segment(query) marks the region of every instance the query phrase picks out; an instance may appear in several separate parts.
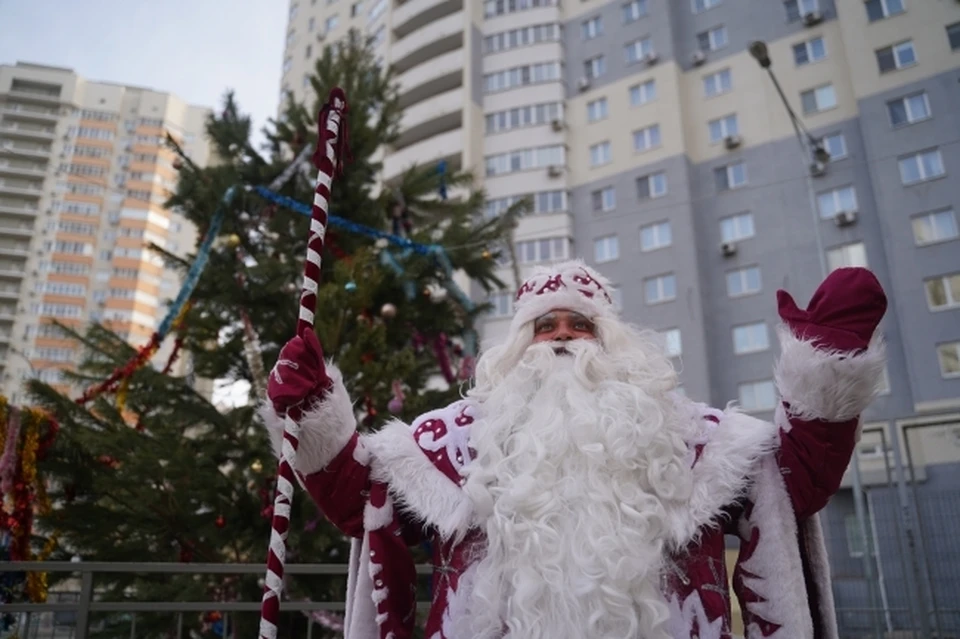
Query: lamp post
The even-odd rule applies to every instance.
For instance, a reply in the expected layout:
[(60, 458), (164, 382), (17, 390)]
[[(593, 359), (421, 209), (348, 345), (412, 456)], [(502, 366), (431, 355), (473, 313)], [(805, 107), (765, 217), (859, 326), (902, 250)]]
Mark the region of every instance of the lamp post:
[(820, 219), (811, 174), (812, 167), (817, 164), (825, 165), (830, 160), (830, 155), (823, 146), (821, 140), (814, 137), (806, 128), (797, 116), (786, 97), (780, 84), (772, 68), (772, 63), (766, 43), (762, 41), (753, 41), (749, 47), (749, 53), (769, 75), (787, 112), (794, 130), (801, 152), (801, 156), (813, 225), (815, 239), (822, 279), (826, 277), (828, 271), (820, 228)]

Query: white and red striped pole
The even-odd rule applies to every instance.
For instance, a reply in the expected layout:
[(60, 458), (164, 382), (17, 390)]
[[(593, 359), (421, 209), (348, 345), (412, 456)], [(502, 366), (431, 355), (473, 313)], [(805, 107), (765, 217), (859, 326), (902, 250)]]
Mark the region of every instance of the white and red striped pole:
[[(318, 122), (319, 134), (314, 160), (318, 174), (313, 204), (297, 327), (298, 336), (313, 329), (316, 304), (321, 272), (321, 259), (328, 216), (330, 193), (334, 174), (342, 169), (343, 155), (346, 149), (346, 99), (343, 91), (338, 87), (331, 90), (327, 104), (321, 109)], [(295, 460), (299, 439), (301, 407), (288, 409), (284, 421), (284, 436), (277, 474), (277, 481), (262, 603), (259, 635), (260, 639), (276, 639), (282, 593), (286, 547), (295, 477)]]

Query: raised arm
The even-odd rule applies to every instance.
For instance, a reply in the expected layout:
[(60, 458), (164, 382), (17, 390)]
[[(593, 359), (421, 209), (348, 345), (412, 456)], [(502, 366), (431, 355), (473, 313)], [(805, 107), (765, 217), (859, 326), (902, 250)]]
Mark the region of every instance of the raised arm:
[(304, 337), (294, 337), (282, 349), (268, 381), (268, 400), (261, 405), (259, 414), (267, 428), (275, 454), (279, 456), (283, 437), (283, 420), (288, 407), (302, 405), (301, 431), (295, 469), (300, 480), (318, 507), (333, 524), (347, 535), (359, 538), (363, 533), (363, 514), (370, 488), (369, 456), (358, 436), (352, 403), (345, 388), (340, 371), (334, 366), (325, 364), (320, 343), (313, 331), (307, 331)]
[(886, 297), (876, 277), (865, 268), (842, 268), (830, 274), (813, 295), (807, 309), (800, 309), (788, 293), (778, 291), (779, 313), (784, 322), (779, 332), (782, 353), (774, 371), (780, 398), (775, 420), (780, 429), (780, 444), (777, 460), (796, 515), (801, 519), (818, 512), (838, 489), (860, 434), (860, 415), (876, 394), (884, 370), (885, 354), (883, 343), (874, 333), (886, 310)]

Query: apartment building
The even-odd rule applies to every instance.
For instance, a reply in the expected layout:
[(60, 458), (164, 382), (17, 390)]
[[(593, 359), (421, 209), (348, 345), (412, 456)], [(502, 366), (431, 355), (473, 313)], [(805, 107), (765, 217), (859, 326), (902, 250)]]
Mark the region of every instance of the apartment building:
[(0, 66), (0, 376), (3, 394), (17, 402), (23, 381), (33, 376), (55, 385), (63, 383), (63, 371), (75, 365), (81, 355), (75, 343), (63, 337), (51, 320), (80, 328), (92, 321), (103, 321), (137, 347), (147, 342), (167, 310), (164, 302), (177, 294), (180, 275), (164, 267), (160, 257), (145, 248), (151, 241), (184, 256), (194, 248), (197, 230), (181, 216), (162, 207), (167, 193), (175, 187), (174, 154), (162, 144), (167, 131), (182, 143), (193, 160), (202, 165), (208, 161), (209, 151), (203, 128), (209, 109), (188, 105), (175, 95), (142, 88), (87, 80), (70, 69), (21, 63)]
[[(888, 343), (889, 361), (883, 393), (870, 408), (859, 459), (877, 504), (897, 502), (889, 469), (894, 453), (913, 479), (912, 499), (938, 498), (960, 475), (960, 188), (960, 4), (954, 0), (499, 0), (291, 0), (281, 88), (305, 98), (310, 72), (323, 47), (356, 27), (374, 38), (380, 58), (397, 70), (404, 113), (400, 140), (385, 152), (384, 180), (390, 182), (412, 163), (439, 162), (472, 170), (488, 193), (487, 215), (497, 215), (520, 197), (533, 196), (534, 213), (522, 220), (515, 236), (522, 275), (534, 264), (578, 255), (612, 279), (625, 318), (661, 332), (681, 371), (683, 390), (691, 397), (721, 406), (734, 399), (746, 410), (768, 418), (776, 398), (770, 369), (777, 353), (775, 290), (786, 287), (803, 305), (828, 271), (843, 265), (865, 265), (877, 274), (890, 296), (890, 307), (881, 329)], [(831, 553), (839, 562), (838, 605), (863, 607), (862, 549), (851, 531), (853, 493), (845, 488), (825, 513)], [(747, 49), (754, 40), (765, 41), (785, 99), (831, 157), (817, 162), (799, 142), (775, 85)], [(502, 336), (509, 321), (515, 284), (508, 263), (500, 275), (512, 288), (489, 298), (495, 306), (482, 331), (489, 341)], [(927, 571), (930, 590), (957, 591), (960, 574), (935, 576), (935, 565)], [(910, 607), (903, 590), (885, 592), (884, 605)], [(891, 582), (905, 570), (887, 566)]]

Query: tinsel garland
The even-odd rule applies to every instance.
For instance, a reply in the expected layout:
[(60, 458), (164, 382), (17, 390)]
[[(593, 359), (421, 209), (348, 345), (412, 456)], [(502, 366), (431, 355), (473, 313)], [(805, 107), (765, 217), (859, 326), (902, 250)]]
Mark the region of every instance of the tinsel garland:
[[(10, 408), (5, 397), (0, 397), (0, 422), (4, 425), (2, 429), (4, 454), (3, 463), (4, 480), (2, 488), (3, 517), (0, 521), (0, 531), (5, 542), (2, 554), (11, 561), (43, 560), (49, 557), (56, 545), (56, 535), (50, 536), (39, 556), (33, 553), (30, 546), (35, 513), (46, 514), (50, 512), (50, 501), (46, 491), (45, 480), (38, 473), (37, 462), (43, 459), (54, 441), (60, 425), (44, 411), (30, 408), (24, 409)], [(31, 602), (42, 602), (46, 600), (47, 590), (47, 578), (45, 573), (28, 573), (25, 577), (24, 592)], [(14, 597), (12, 591), (3, 592), (1, 598), (6, 601)], [(8, 451), (12, 451), (12, 457), (8, 456)]]

